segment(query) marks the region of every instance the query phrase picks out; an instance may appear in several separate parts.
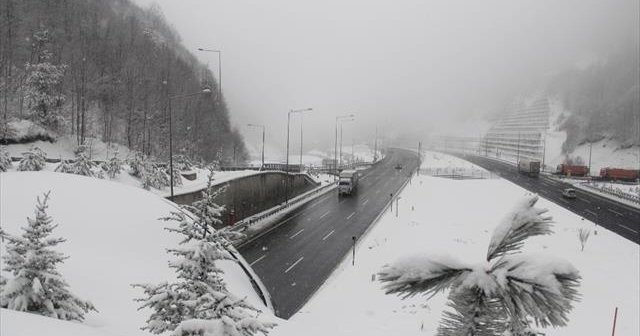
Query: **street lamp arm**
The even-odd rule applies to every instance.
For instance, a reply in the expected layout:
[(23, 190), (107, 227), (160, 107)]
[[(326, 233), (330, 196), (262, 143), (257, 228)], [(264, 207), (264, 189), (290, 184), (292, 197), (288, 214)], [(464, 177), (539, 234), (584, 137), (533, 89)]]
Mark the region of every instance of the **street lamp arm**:
[(212, 49), (198, 48), (199, 51), (210, 52), (218, 52), (218, 53), (222, 51), (220, 50)]
[(206, 88), (202, 90), (201, 91), (187, 94), (172, 95), (168, 97), (169, 99), (184, 98), (202, 94), (206, 94), (211, 93), (211, 90), (208, 88)]

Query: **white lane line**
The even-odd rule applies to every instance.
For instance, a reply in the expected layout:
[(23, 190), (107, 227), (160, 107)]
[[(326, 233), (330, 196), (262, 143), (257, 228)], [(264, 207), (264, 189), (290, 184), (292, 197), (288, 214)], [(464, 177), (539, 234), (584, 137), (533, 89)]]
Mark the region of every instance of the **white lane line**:
[(612, 209), (608, 208), (607, 209), (607, 210), (621, 217), (624, 217), (623, 214)]
[(376, 194), (380, 192), (379, 188), (378, 190), (376, 190), (375, 194), (376, 192)]
[(346, 218), (347, 220), (354, 216), (355, 214), (355, 212), (353, 212), (347, 217)]
[(620, 226), (632, 232), (637, 233), (639, 232), (637, 231), (632, 229), (622, 224), (617, 224)]
[(330, 232), (322, 238), (323, 242), (325, 240), (335, 232), (335, 230), (333, 230)]
[(292, 239), (304, 231), (304, 229), (302, 229), (293, 235), (288, 238)]
[(594, 212), (589, 210), (588, 210), (584, 210), (587, 212), (597, 217), (599, 216)]
[(250, 263), (250, 266), (252, 266), (260, 261), (266, 257), (266, 255), (262, 255), (261, 257)]
[(362, 206), (366, 205), (368, 203), (369, 199), (365, 199), (367, 200), (363, 201)]
[(325, 212), (324, 214), (319, 217), (319, 219), (322, 219), (323, 218), (331, 212), (329, 211)]
[(563, 198), (560, 198), (560, 200), (568, 204), (569, 204), (571, 203)]
[(586, 203), (591, 204), (591, 201), (589, 201), (583, 198), (579, 198), (580, 200)]
[(284, 273), (287, 273), (301, 261), (302, 261), (304, 257), (300, 257), (300, 258), (285, 270)]

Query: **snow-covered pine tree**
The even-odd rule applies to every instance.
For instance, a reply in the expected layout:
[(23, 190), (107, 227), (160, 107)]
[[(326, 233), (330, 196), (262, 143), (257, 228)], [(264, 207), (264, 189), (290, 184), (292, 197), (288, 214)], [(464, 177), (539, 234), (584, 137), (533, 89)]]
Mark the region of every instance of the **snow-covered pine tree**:
[(70, 292), (69, 286), (57, 269), (57, 264), (62, 263), (67, 257), (51, 248), (66, 240), (62, 238), (49, 238), (50, 233), (58, 226), (53, 224), (52, 218), (46, 214), (50, 192), (46, 192), (42, 199), (38, 196), (34, 219), (28, 218), (28, 224), (21, 237), (11, 237), (6, 247), (7, 254), (3, 257), (5, 264), (4, 270), (10, 273), (14, 278), (9, 279), (0, 294), (8, 309), (31, 312), (64, 320), (71, 320), (82, 321), (86, 313), (96, 308), (89, 302), (81, 299)]
[(115, 151), (114, 155), (110, 160), (104, 164), (106, 164), (105, 169), (108, 177), (112, 179), (113, 179), (118, 175), (121, 173), (122, 167), (122, 162), (123, 161), (118, 158), (118, 151)]
[(150, 162), (145, 162), (143, 168), (140, 172), (141, 183), (143, 187), (148, 190), (151, 187), (158, 189), (162, 189), (170, 184), (168, 175), (163, 171), (165, 170)]
[[(173, 182), (174, 186), (181, 186), (183, 185), (182, 176), (179, 169), (177, 169), (174, 167), (172, 174)], [(169, 169), (167, 169), (166, 174), (169, 174)]]
[(12, 166), (11, 158), (8, 152), (4, 148), (0, 148), (0, 172), (6, 172), (9, 168), (13, 167)]
[(36, 63), (27, 63), (25, 68), (27, 75), (25, 81), (25, 102), (31, 113), (31, 118), (36, 122), (44, 126), (51, 127), (56, 127), (59, 122), (60, 116), (58, 111), (65, 99), (59, 88), (62, 82), (66, 65), (55, 65), (51, 63), (52, 54), (47, 48), (50, 42), (50, 36), (49, 31), (44, 28), (34, 33), (33, 38), (34, 51), (37, 56)]
[(178, 228), (167, 228), (167, 230), (180, 234), (183, 238), (178, 248), (167, 250), (177, 258), (170, 263), (170, 267), (176, 270), (178, 281), (171, 283), (162, 283), (158, 285), (144, 284), (133, 285), (144, 290), (145, 297), (135, 300), (143, 305), (139, 309), (148, 308), (154, 310), (143, 329), (156, 334), (174, 330), (174, 335), (204, 335), (215, 325), (219, 326), (216, 336), (251, 335), (258, 333), (266, 334), (275, 324), (258, 320), (260, 311), (251, 306), (242, 299), (237, 299), (227, 289), (222, 276), (224, 272), (215, 264), (220, 260), (234, 260), (226, 248), (229, 243), (224, 232), (213, 229), (213, 225), (219, 222), (218, 218), (221, 208), (211, 202), (216, 195), (210, 188), (213, 176), (209, 180), (209, 192), (204, 195), (208, 198), (187, 208), (192, 211), (193, 217), (182, 212), (174, 212), (162, 220), (178, 222)]
[(89, 158), (86, 154), (86, 148), (83, 144), (76, 149), (75, 154), (76, 155), (75, 160), (72, 165), (74, 174), (93, 177), (94, 175), (93, 169), (95, 165)]
[(579, 297), (578, 288), (580, 281), (579, 271), (566, 261), (548, 256), (516, 255), (528, 237), (551, 234), (551, 217), (545, 215), (547, 210), (534, 207), (539, 197), (530, 195), (517, 205), (514, 211), (506, 216), (493, 232), (485, 262), (477, 265), (466, 265), (451, 258), (419, 257), (406, 258), (383, 268), (379, 274), (379, 280), (385, 284), (386, 294), (396, 294), (406, 298), (417, 294), (432, 295), (451, 288), (448, 305), (454, 312), (445, 312), (438, 332), (439, 336), (460, 335), (471, 336), (486, 335), (497, 336), (506, 334), (523, 336), (536, 333), (529, 328), (530, 320), (537, 326), (563, 327), (568, 321), (568, 314)]
[(46, 153), (39, 148), (34, 146), (32, 146), (28, 151), (23, 153), (23, 157), (19, 163), (18, 170), (21, 171), (39, 171), (43, 169), (45, 165), (46, 161)]
[(142, 178), (142, 174), (144, 173), (145, 163), (146, 162), (144, 154), (140, 152), (135, 152), (133, 156), (128, 159), (127, 162), (130, 168), (129, 174), (135, 177)]
[(56, 167), (54, 171), (57, 172), (64, 173), (73, 174), (75, 170), (72, 163), (68, 160), (62, 160), (60, 164)]

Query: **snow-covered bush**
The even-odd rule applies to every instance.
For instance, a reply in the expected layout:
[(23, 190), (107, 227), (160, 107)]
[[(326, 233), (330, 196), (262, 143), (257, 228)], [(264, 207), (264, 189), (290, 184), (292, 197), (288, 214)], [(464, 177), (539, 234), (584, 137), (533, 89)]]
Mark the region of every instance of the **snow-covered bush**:
[(127, 162), (130, 168), (129, 174), (135, 177), (142, 178), (142, 175), (144, 171), (145, 163), (146, 162), (144, 154), (140, 152), (135, 152), (132, 157), (127, 160)]
[(45, 165), (46, 161), (46, 153), (37, 147), (31, 147), (29, 151), (23, 153), (23, 157), (19, 163), (18, 170), (21, 171), (39, 171), (43, 169)]
[(578, 237), (581, 244), (581, 251), (584, 251), (584, 248), (589, 237), (591, 233), (591, 231), (590, 229), (585, 227), (581, 227), (578, 231)]
[(38, 196), (34, 219), (28, 218), (28, 223), (20, 237), (9, 237), (6, 247), (7, 254), (3, 256), (5, 263), (4, 270), (14, 276), (8, 280), (0, 294), (1, 300), (8, 309), (29, 312), (60, 319), (82, 321), (86, 313), (96, 308), (89, 302), (78, 298), (70, 292), (69, 286), (57, 269), (57, 265), (63, 262), (67, 257), (51, 248), (66, 240), (62, 238), (50, 238), (49, 236), (56, 226), (46, 212), (48, 207), (49, 192), (46, 192), (41, 200)]
[(578, 288), (580, 281), (579, 272), (568, 261), (548, 256), (536, 256), (517, 254), (528, 237), (551, 234), (551, 217), (544, 215), (547, 210), (534, 207), (539, 197), (529, 195), (497, 226), (492, 236), (485, 262), (478, 264), (466, 264), (449, 257), (433, 257), (421, 256), (406, 258), (385, 267), (379, 272), (379, 280), (385, 284), (384, 288), (387, 294), (397, 294), (404, 298), (420, 294), (429, 296), (450, 288), (448, 310), (444, 312), (438, 331), (438, 335), (512, 335), (531, 335), (530, 321), (541, 327), (560, 327), (568, 323), (568, 314), (579, 297)]
[(96, 165), (87, 157), (84, 151), (77, 151), (75, 160), (72, 165), (73, 167), (73, 173), (78, 175), (89, 176), (93, 177), (94, 175), (93, 169)]
[(122, 160), (121, 160), (117, 157), (118, 153), (117, 151), (116, 151), (111, 159), (103, 164), (103, 168), (106, 172), (108, 177), (112, 179), (113, 179), (118, 175), (121, 173), (122, 167)]
[(216, 194), (210, 186), (214, 178), (210, 178), (208, 190), (202, 195), (206, 197), (186, 208), (195, 216), (191, 219), (183, 212), (173, 212), (163, 220), (176, 222), (179, 226), (165, 228), (181, 235), (182, 239), (178, 248), (167, 250), (176, 257), (168, 264), (176, 271), (178, 281), (171, 283), (162, 283), (157, 285), (145, 284), (137, 284), (133, 286), (144, 290), (145, 297), (135, 300), (141, 303), (141, 308), (148, 308), (153, 311), (143, 329), (156, 334), (173, 331), (173, 335), (253, 335), (259, 332), (265, 335), (275, 324), (258, 321), (260, 311), (229, 292), (223, 278), (223, 272), (217, 265), (218, 260), (234, 260), (226, 248), (229, 244), (226, 233), (213, 229), (214, 224), (221, 222), (218, 218), (223, 208), (212, 202)]
[[(172, 174), (173, 182), (174, 186), (180, 186), (183, 184), (182, 177), (179, 170), (174, 167)], [(166, 173), (168, 176), (169, 172), (169, 169), (167, 169)]]
[(74, 172), (74, 168), (72, 163), (68, 160), (62, 160), (60, 164), (56, 167), (54, 171), (56, 172), (73, 174)]
[(12, 165), (11, 158), (9, 154), (4, 148), (0, 148), (0, 172), (6, 172), (10, 167), (11, 169)]
[(186, 171), (190, 170), (195, 166), (192, 162), (187, 156), (183, 155), (174, 155), (173, 158), (173, 163), (174, 169), (178, 170), (179, 171)]
[(141, 183), (144, 189), (149, 189), (152, 187), (158, 189), (162, 189), (165, 187), (170, 185), (169, 177), (162, 168), (150, 162), (146, 162), (143, 167), (140, 173)]

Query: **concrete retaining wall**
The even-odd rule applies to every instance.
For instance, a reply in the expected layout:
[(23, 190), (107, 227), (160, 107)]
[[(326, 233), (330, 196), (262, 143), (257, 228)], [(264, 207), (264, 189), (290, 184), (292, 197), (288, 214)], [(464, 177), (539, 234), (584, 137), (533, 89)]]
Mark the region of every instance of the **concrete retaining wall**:
[[(237, 178), (214, 188), (218, 189), (227, 187), (216, 199), (217, 203), (225, 206), (225, 210), (222, 216), (224, 227), (250, 216), (276, 206), (285, 201), (287, 197), (292, 198), (310, 190), (318, 186), (318, 184), (305, 174), (286, 174), (283, 172), (266, 172), (264, 173)], [(201, 198), (201, 191), (173, 196), (172, 201), (179, 204), (190, 204)], [(289, 180), (289, 191), (287, 196), (287, 190), (286, 181)]]

